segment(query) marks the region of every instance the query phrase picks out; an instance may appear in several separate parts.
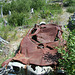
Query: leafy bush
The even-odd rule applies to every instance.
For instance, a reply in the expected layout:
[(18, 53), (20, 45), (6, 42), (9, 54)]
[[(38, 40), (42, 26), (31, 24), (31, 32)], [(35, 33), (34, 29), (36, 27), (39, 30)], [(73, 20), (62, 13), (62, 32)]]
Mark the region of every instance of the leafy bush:
[(47, 17), (45, 13), (41, 12), (40, 11), (41, 18), (45, 19)]
[[(25, 24), (26, 25), (27, 24), (31, 24), (31, 22), (37, 22), (36, 19), (37, 21), (38, 17), (34, 17), (35, 13), (36, 10), (39, 14), (40, 9), (41, 10), (44, 10), (46, 12), (42, 13), (44, 12), (40, 12), (41, 19), (42, 18), (46, 18), (50, 16), (50, 11), (54, 16), (54, 14), (61, 13), (61, 9), (62, 10), (60, 5), (58, 4), (54, 4), (52, 5), (46, 4), (45, 0), (27, 0), (29, 1), (25, 0), (18, 0), (14, 1), (14, 0), (9, 4), (7, 3), (5, 4), (3, 10), (4, 8), (4, 14), (8, 14), (9, 9), (10, 10), (12, 15), (10, 17), (9, 15), (8, 22), (10, 25), (18, 26), (19, 24), (19, 26)], [(34, 8), (34, 15), (32, 16), (27, 14), (29, 13), (31, 8)], [(33, 20), (27, 18), (31, 17)], [(29, 16), (24, 16), (24, 14), (28, 15)], [(14, 11), (16, 12), (13, 12)]]
[(10, 9), (11, 11), (10, 3), (6, 3), (5, 5), (4, 3), (3, 10), (3, 14), (7, 15), (9, 11)]
[(49, 10), (52, 14), (58, 14), (62, 12), (62, 6), (60, 6), (60, 5), (56, 3), (57, 4), (54, 4), (46, 5), (47, 8), (45, 9)]
[(72, 5), (72, 4), (74, 0), (63, 0), (63, 2), (64, 6), (68, 6)]
[(14, 1), (14, 0), (10, 3), (5, 3), (3, 7), (3, 11), (5, 15), (9, 13), (8, 12), (10, 9), (12, 13), (14, 11), (21, 13), (22, 12), (26, 12), (30, 11), (30, 7), (32, 2), (30, 1), (32, 0), (18, 0)]
[(47, 5), (50, 9), (55, 10), (61, 9), (61, 6), (57, 3), (53, 4)]
[(62, 55), (62, 58), (64, 58), (59, 60), (60, 64), (61, 67), (65, 67), (64, 68), (68, 75), (75, 75), (75, 31), (74, 29), (71, 33), (70, 31), (69, 37), (67, 41), (67, 51), (68, 49), (67, 53), (63, 48), (61, 49), (59, 49), (59, 53), (63, 54)]
[(67, 8), (67, 12), (68, 12), (72, 13), (75, 12), (75, 7), (73, 6)]
[(74, 11), (75, 13), (75, 7), (74, 9), (75, 5), (75, 0), (64, 0), (63, 2), (65, 5), (65, 3), (70, 7), (67, 8), (67, 12), (73, 13)]
[(31, 8), (34, 8), (35, 10), (42, 9), (42, 7), (46, 5), (45, 0), (30, 0), (32, 1)]
[(0, 18), (0, 24), (3, 20), (3, 18)]
[[(58, 4), (49, 4), (45, 6), (43, 6), (43, 10), (40, 12), (41, 18), (45, 18), (50, 17), (50, 13), (51, 11), (52, 15), (56, 14), (60, 14), (62, 11), (62, 7)], [(43, 13), (43, 11), (44, 11), (44, 12)]]
[(14, 12), (15, 9), (15, 11), (20, 13), (23, 12), (28, 12), (30, 10), (31, 2), (32, 4), (31, 0), (15, 0), (17, 1), (13, 1), (11, 4), (11, 8)]
[(47, 10), (43, 11), (41, 11), (40, 14), (41, 18), (45, 19), (46, 18), (50, 16), (50, 11), (49, 10), (45, 11)]
[(7, 39), (8, 35), (8, 32), (12, 30), (12, 27), (8, 25), (6, 26), (2, 25), (1, 27), (0, 25), (0, 36), (4, 38), (5, 39)]
[(8, 21), (10, 25), (17, 26), (21, 26), (23, 24), (24, 16), (26, 16), (22, 13), (18, 13), (14, 11), (11, 16), (8, 17)]
[[(0, 26), (0, 36), (4, 39), (8, 41), (15, 40), (18, 38), (16, 34), (17, 34), (17, 30), (14, 29), (15, 27), (9, 25), (5, 26), (4, 25)], [(12, 33), (12, 31), (13, 31), (13, 32)]]
[(24, 20), (25, 25), (30, 25), (31, 26), (35, 24), (36, 22), (37, 24), (38, 16), (36, 15), (37, 14), (33, 15), (33, 17), (29, 19), (27, 18), (25, 18), (25, 22)]

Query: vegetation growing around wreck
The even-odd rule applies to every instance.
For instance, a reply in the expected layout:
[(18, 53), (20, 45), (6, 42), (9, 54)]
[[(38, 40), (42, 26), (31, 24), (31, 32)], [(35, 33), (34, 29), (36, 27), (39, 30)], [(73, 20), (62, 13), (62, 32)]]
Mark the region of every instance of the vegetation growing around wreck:
[[(51, 20), (55, 21), (56, 19), (58, 22), (58, 19), (56, 15), (60, 14), (61, 12), (62, 14), (62, 6), (61, 6), (58, 4), (49, 4), (49, 2), (46, 3), (45, 1), (47, 0), (27, 0), (29, 1), (25, 0), (15, 0), (17, 1), (12, 0), (12, 2), (10, 3), (5, 2), (5, 3), (0, 3), (1, 5), (3, 4), (3, 11), (4, 17), (2, 18), (0, 18), (0, 36), (9, 41), (15, 39), (19, 38), (15, 36), (17, 35), (16, 34), (19, 32), (14, 29), (18, 26), (29, 25), (35, 25), (33, 24), (38, 23), (42, 21), (42, 19), (45, 19), (46, 22), (49, 22)], [(65, 59), (63, 60), (59, 59), (60, 65), (59, 69), (60, 68), (63, 67), (68, 75), (74, 75), (75, 73), (75, 30), (71, 30), (73, 31), (67, 31), (69, 32), (69, 36), (68, 39), (65, 37), (67, 39), (67, 48), (68, 52), (65, 51), (63, 47), (59, 49), (59, 53), (61, 53), (63, 58)], [(75, 0), (63, 0), (64, 6), (67, 6), (67, 12), (73, 13), (74, 11), (75, 13)], [(8, 22), (7, 26), (4, 26), (3, 18), (7, 20)], [(34, 8), (34, 14), (30, 14), (31, 7), (32, 8)], [(2, 62), (0, 62), (0, 64), (6, 59), (11, 56), (9, 54), (8, 57), (6, 55), (5, 59), (4, 57)], [(8, 15), (9, 9), (11, 12), (11, 16)], [(0, 58), (3, 54), (2, 51), (1, 53), (0, 51)], [(3, 44), (0, 44), (0, 47), (3, 47)], [(50, 11), (53, 14), (51, 15), (50, 16)], [(9, 33), (11, 32), (12, 34)], [(0, 61), (2, 60), (1, 58)], [(26, 32), (27, 34), (27, 31)], [(66, 36), (66, 33), (65, 35)]]
[(65, 51), (63, 47), (58, 49), (58, 52), (62, 54), (62, 58), (64, 59), (59, 59), (60, 64), (60, 68), (64, 68), (64, 69), (66, 72), (66, 74), (71, 75), (75, 75), (75, 29), (71, 31), (69, 31), (69, 35), (67, 41), (67, 49), (66, 47), (67, 51)]

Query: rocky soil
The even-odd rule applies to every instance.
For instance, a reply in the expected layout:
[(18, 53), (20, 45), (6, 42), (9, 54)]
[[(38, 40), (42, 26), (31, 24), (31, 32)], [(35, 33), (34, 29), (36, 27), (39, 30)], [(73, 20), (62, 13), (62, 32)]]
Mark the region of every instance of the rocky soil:
[(71, 13), (66, 12), (66, 8), (62, 8), (63, 11), (62, 14), (59, 14), (58, 17), (59, 24), (62, 25), (62, 26), (64, 30), (64, 25), (67, 25), (68, 23), (69, 17), (73, 14)]

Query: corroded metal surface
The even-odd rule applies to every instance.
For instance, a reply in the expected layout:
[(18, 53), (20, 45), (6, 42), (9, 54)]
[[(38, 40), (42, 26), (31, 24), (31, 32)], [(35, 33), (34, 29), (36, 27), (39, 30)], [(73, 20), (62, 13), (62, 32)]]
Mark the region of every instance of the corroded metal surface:
[(24, 64), (32, 64), (42, 66), (50, 65), (54, 64), (52, 65), (57, 65), (58, 61), (59, 57), (60, 59), (60, 54), (58, 53), (56, 48), (54, 47), (59, 46), (64, 46), (65, 44), (63, 41), (62, 35), (63, 31), (61, 30), (61, 26), (59, 26), (55, 24), (48, 24), (44, 25), (35, 25), (34, 28), (30, 29), (26, 36), (22, 39), (20, 46), (20, 49), (16, 55), (16, 56), (9, 60), (8, 62), (8, 60), (3, 63), (2, 66), (8, 63), (9, 63), (9, 61), (14, 60), (22, 62)]

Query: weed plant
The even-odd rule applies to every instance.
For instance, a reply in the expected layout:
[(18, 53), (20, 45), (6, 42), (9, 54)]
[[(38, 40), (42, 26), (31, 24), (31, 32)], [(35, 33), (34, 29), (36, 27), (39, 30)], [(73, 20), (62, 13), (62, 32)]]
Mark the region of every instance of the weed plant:
[(62, 54), (62, 58), (64, 59), (59, 59), (60, 64), (60, 68), (63, 67), (68, 75), (75, 75), (75, 30), (71, 31), (70, 30), (69, 36), (67, 42), (67, 49), (66, 47), (67, 51), (65, 51), (64, 47), (60, 48), (59, 48), (58, 52)]
[(67, 9), (67, 12), (74, 13), (75, 11), (75, 0), (69, 0), (72, 2), (69, 2), (69, 5)]
[[(52, 13), (52, 15), (59, 14), (61, 14), (62, 10), (62, 7), (58, 4), (49, 4), (44, 7), (43, 8), (43, 9), (40, 13), (42, 18), (45, 18), (50, 17), (50, 13)], [(43, 11), (44, 9), (44, 13)]]
[[(2, 25), (0, 27), (0, 36), (6, 40), (8, 40), (9, 36), (11, 37), (9, 38), (11, 38), (15, 39), (16, 35), (17, 32), (13, 29), (15, 28), (9, 25), (6, 26)], [(14, 32), (12, 35), (11, 31), (15, 31)], [(10, 35), (9, 35), (9, 34), (10, 34)]]
[[(42, 17), (42, 19), (46, 19), (46, 18), (50, 17), (50, 11), (53, 15), (56, 14), (60, 14), (62, 11), (62, 7), (58, 4), (53, 4), (51, 5), (45, 2), (45, 0), (40, 0), (42, 1), (38, 0), (39, 1), (35, 0), (36, 1), (32, 0), (27, 0), (29, 1), (23, 0), (15, 0), (17, 1), (12, 1), (11, 4), (6, 3), (5, 5), (4, 3), (3, 10), (5, 15), (8, 14), (9, 9), (12, 13), (12, 15), (8, 17), (8, 21), (10, 25), (17, 26), (28, 25), (32, 25), (32, 24), (37, 22), (40, 15), (40, 17), (41, 17), (39, 20), (40, 22), (41, 20)], [(30, 13), (30, 9), (33, 8), (34, 8), (34, 13), (32, 16)], [(44, 13), (43, 11), (44, 9)]]
[(0, 18), (0, 23), (4, 22), (3, 21), (3, 18)]
[(9, 51), (9, 55), (5, 56), (3, 56), (3, 52), (0, 52), (0, 59), (1, 57), (0, 62), (0, 68), (3, 66), (1, 66), (4, 61), (11, 58), (15, 56), (15, 54), (10, 52)]
[(73, 13), (74, 11), (75, 13), (75, 7), (73, 6), (71, 6), (67, 8), (67, 12)]

